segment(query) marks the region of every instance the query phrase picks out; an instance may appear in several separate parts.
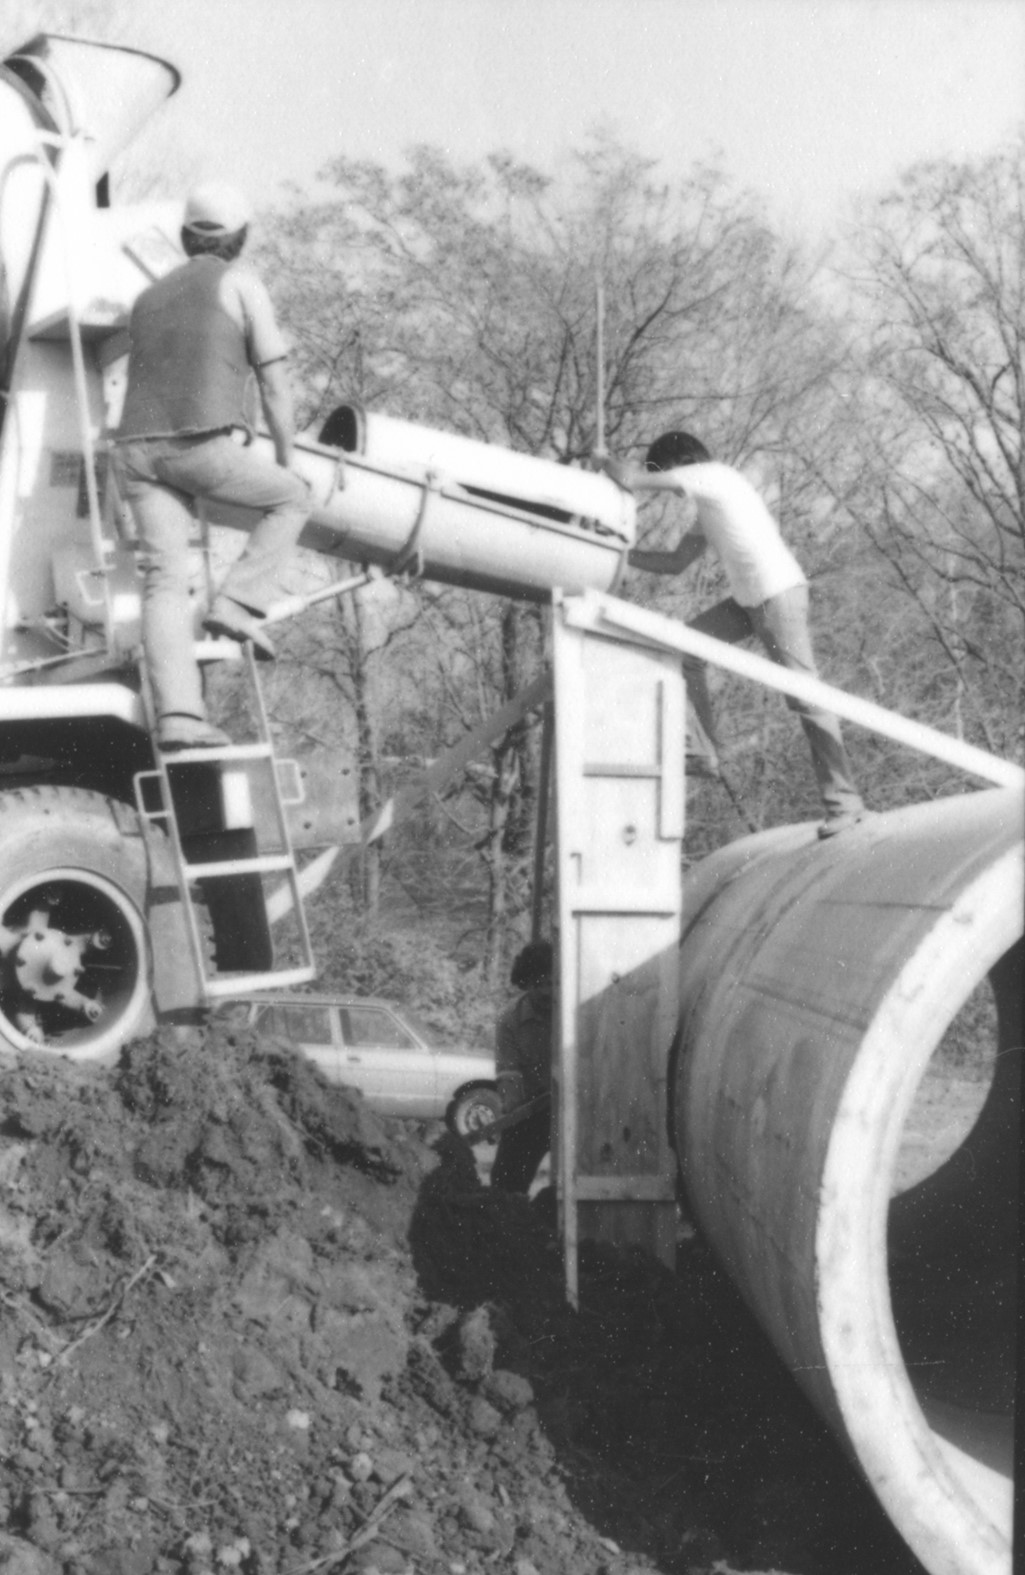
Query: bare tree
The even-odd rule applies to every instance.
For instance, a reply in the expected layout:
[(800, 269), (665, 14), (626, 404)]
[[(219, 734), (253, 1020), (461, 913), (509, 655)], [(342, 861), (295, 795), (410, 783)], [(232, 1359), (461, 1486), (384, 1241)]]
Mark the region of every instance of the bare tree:
[[(343, 596), (303, 620), (287, 634), (283, 647), (283, 680), (269, 688), (270, 709), (277, 723), (296, 741), (330, 745), (341, 742), (351, 749), (357, 776), (357, 805), (361, 823), (379, 811), (386, 795), (381, 743), (382, 732), (393, 712), (380, 699), (381, 678), (403, 637), (419, 616), (414, 598), (397, 594), (387, 606), (364, 590)], [(381, 897), (382, 843), (374, 841), (348, 866), (350, 890), (356, 910), (369, 917), (377, 917)]]
[[(44, 32), (84, 39), (91, 42), (141, 49), (150, 47), (163, 56), (162, 40), (168, 31), (152, 19), (140, 17), (127, 0), (7, 0), (0, 12), (0, 60)], [(110, 173), (113, 196), (118, 203), (133, 203), (181, 194), (196, 177), (201, 161), (199, 146), (191, 143), (188, 128), (180, 124), (170, 124), (163, 109), (140, 133), (139, 137), (115, 159)]]
[(990, 157), (962, 164), (940, 161), (917, 165), (871, 212), (854, 238), (861, 262), (854, 280), (864, 311), (859, 383), (849, 393), (847, 474), (840, 488), (915, 611), (918, 625), (945, 677), (939, 719), (1005, 754), (1020, 748), (1019, 691), (1025, 624), (1025, 135)]
[[(293, 335), (308, 419), (314, 427), (342, 397), (387, 405), (391, 413), (564, 462), (587, 462), (597, 439), (596, 281), (602, 279), (606, 304), (605, 440), (620, 453), (636, 451), (668, 426), (694, 422), (724, 458), (757, 461), (796, 494), (799, 474), (788, 462), (788, 435), (799, 409), (810, 410), (829, 378), (831, 345), (811, 296), (809, 271), (799, 251), (776, 238), (755, 199), (736, 193), (720, 169), (700, 165), (674, 186), (654, 178), (653, 165), (602, 132), (549, 176), (498, 153), (477, 166), (458, 166), (434, 148), (415, 148), (398, 175), (374, 165), (338, 159), (323, 173), (329, 195), (315, 202), (300, 194), (273, 223), (262, 257)], [(536, 791), (537, 725), (526, 724), (495, 750), (486, 776), (473, 779), (478, 802), (467, 829), (485, 862), (488, 888), (487, 956), (493, 968), (522, 903), (532, 859), (532, 804)], [(446, 618), (448, 721), (460, 710), (471, 726), (535, 675), (544, 651), (538, 622), (531, 609), (479, 599), (474, 615), (463, 617), (464, 593), (430, 594), (434, 620)], [(458, 651), (471, 625), (478, 638), (473, 659)], [(677, 593), (672, 610), (687, 612), (687, 598)]]

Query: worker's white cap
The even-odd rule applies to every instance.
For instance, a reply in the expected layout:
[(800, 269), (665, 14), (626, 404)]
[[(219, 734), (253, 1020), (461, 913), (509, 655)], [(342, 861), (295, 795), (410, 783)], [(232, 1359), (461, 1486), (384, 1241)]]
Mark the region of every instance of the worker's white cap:
[(196, 186), (187, 199), (183, 221), (185, 226), (212, 235), (227, 235), (236, 233), (250, 222), (250, 208), (246, 195), (226, 182), (211, 180)]

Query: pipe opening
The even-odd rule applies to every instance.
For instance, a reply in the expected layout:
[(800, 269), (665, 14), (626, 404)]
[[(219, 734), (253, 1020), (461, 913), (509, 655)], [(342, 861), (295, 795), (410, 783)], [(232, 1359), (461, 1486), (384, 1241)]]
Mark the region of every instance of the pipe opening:
[(977, 1461), (1009, 1476), (1012, 1470), (1016, 1345), (1016, 1262), (1023, 949), (1021, 941), (999, 961), (954, 1017), (925, 1071), (905, 1125), (888, 1219), (889, 1283), (894, 1322), (909, 1380), (933, 1430)]
[[(688, 1055), (677, 1081), (677, 1144), (696, 1216), (789, 1366), (857, 1462), (896, 1526), (930, 1575), (1003, 1575), (1010, 1569), (1019, 1123), (1023, 973), (1021, 799), (1005, 790), (970, 794), (882, 814), (871, 838), (803, 852), (779, 832), (712, 856), (691, 886), (693, 915), (681, 949), (681, 1015)], [(923, 1159), (920, 1130), (930, 1103), (941, 1128), (950, 1120), (943, 1150)], [(954, 1079), (969, 1076), (982, 1086), (966, 1092), (959, 1119), (952, 1112)]]
[(335, 408), (328, 416), (322, 426), (318, 436), (318, 441), (325, 446), (333, 447), (352, 454), (362, 452), (365, 446), (365, 423), (358, 407), (351, 405), (342, 405)]
[(948, 1028), (925, 1070), (904, 1126), (892, 1184), (892, 1194), (897, 1197), (933, 1174), (958, 1151), (975, 1125), (988, 1096), (994, 1074), (999, 1032), (996, 998), (988, 975), (969, 997)]

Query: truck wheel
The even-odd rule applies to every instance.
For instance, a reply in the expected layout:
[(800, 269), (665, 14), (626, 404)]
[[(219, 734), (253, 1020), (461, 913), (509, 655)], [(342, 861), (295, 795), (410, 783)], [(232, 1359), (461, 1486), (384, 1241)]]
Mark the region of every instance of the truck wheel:
[(46, 786), (0, 793), (0, 1049), (40, 1051), (87, 1063), (111, 1063), (127, 1040), (146, 1034), (153, 1025), (150, 956), (145, 919), (148, 878), (146, 852), (137, 815), (126, 806), (89, 791)]
[(452, 1102), (446, 1114), (446, 1120), (450, 1130), (464, 1138), (484, 1127), (489, 1126), (502, 1115), (502, 1105), (497, 1090), (493, 1085), (479, 1084), (463, 1089)]

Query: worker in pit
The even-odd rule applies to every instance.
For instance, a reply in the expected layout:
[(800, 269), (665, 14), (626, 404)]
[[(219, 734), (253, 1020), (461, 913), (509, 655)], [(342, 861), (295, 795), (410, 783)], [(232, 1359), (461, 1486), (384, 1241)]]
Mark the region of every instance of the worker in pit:
[[(631, 549), (628, 561), (642, 571), (679, 575), (710, 546), (725, 570), (732, 595), (700, 614), (688, 627), (732, 644), (756, 635), (771, 659), (795, 673), (818, 677), (809, 628), (809, 590), (805, 574), (781, 535), (778, 524), (753, 485), (737, 469), (713, 459), (704, 444), (687, 432), (673, 431), (660, 436), (648, 449), (643, 470), (606, 457), (600, 464), (613, 479), (633, 492), (667, 492), (691, 501), (692, 515), (676, 547), (669, 551)], [(830, 713), (788, 697), (786, 703), (801, 719), (825, 813), (818, 835), (825, 839), (849, 828), (864, 818), (867, 810), (855, 785), (837, 717)], [(712, 761), (717, 768), (716, 739), (705, 664), (689, 657), (683, 659), (690, 699)]]
[[(186, 202), (181, 238), (187, 261), (142, 292), (132, 309), (127, 390), (114, 450), (121, 488), (136, 520), (144, 577), (142, 635), (157, 718), (157, 745), (164, 750), (224, 746), (231, 741), (207, 720), (200, 676), (193, 650), (194, 631), (189, 592), (189, 543), (195, 501), (207, 499), (263, 512), (223, 583), (203, 626), (215, 636), (253, 642), (257, 658), (273, 659), (274, 649), (259, 621), (283, 591), (282, 573), (312, 508), (308, 484), (291, 469), (294, 440), (293, 401), (286, 368), (287, 349), (265, 286), (254, 270), (237, 261), (245, 243), (250, 215), (245, 196), (226, 184), (211, 181), (196, 188)], [(247, 396), (254, 380), (274, 447), (275, 461), (252, 449)]]
[(491, 1174), (491, 1186), (506, 1192), (528, 1194), (541, 1162), (550, 1147), (550, 1100), (552, 1055), (553, 955), (550, 942), (539, 941), (528, 944), (515, 958), (511, 972), (511, 985), (523, 993), (499, 1017), (496, 1033), (496, 1071), (503, 1116), (525, 1109), (524, 1119), (502, 1130)]

